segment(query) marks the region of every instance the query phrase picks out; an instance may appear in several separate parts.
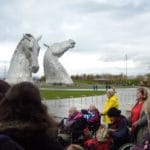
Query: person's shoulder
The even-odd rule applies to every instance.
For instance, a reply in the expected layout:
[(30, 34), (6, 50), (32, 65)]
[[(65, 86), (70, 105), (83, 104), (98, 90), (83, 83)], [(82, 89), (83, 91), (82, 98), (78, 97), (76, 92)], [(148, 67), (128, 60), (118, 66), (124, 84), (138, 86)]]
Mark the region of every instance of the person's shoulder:
[(113, 95), (111, 98), (111, 99), (116, 101), (117, 100), (118, 101), (119, 100), (117, 95)]

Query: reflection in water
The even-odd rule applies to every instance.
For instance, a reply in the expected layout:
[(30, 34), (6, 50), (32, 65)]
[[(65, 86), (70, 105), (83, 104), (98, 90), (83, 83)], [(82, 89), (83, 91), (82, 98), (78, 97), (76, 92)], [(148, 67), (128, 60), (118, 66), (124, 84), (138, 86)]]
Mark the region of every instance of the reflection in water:
[[(43, 101), (48, 107), (49, 112), (55, 116), (60, 117), (67, 117), (67, 115), (69, 107), (74, 106), (78, 108), (78, 110), (82, 109), (83, 108), (88, 108), (90, 104), (95, 104), (98, 109), (99, 109), (100, 113), (103, 107), (104, 103), (104, 102), (106, 98), (106, 95), (101, 95), (103, 96), (99, 96), (85, 97), (86, 96), (79, 98), (75, 98), (71, 97), (67, 99), (61, 99), (55, 100)], [(123, 114), (126, 115), (126, 110), (130, 110), (133, 105), (136, 101), (136, 88), (128, 88), (124, 89), (116, 89), (116, 91), (120, 101), (120, 108)]]

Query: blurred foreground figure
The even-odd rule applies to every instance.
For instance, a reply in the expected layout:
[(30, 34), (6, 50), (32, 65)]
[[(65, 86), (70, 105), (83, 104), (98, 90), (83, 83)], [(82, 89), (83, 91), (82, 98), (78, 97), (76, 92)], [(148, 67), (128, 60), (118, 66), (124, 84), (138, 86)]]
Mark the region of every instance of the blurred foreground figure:
[(10, 87), (10, 86), (6, 81), (0, 80), (0, 101), (1, 101), (3, 97), (4, 97), (6, 92), (7, 92)]
[(42, 104), (39, 89), (31, 83), (29, 82), (23, 82), (15, 85), (10, 88), (5, 96), (2, 100), (0, 104), (0, 133), (9, 137), (14, 141), (17, 143), (26, 150), (50, 150), (48, 149), (60, 150), (62, 149), (60, 145), (55, 140), (54, 132), (55, 130), (55, 124), (53, 120), (48, 114), (46, 106)]

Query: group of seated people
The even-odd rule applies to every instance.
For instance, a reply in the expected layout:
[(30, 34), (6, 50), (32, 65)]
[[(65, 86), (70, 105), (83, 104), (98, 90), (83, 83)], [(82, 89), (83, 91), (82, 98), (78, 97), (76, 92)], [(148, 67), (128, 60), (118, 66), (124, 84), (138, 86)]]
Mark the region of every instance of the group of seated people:
[(85, 147), (86, 145), (87, 149), (104, 150), (110, 150), (108, 149), (115, 150), (116, 150), (124, 144), (128, 142), (129, 142), (129, 138), (130, 134), (128, 127), (128, 122), (125, 116), (121, 115), (121, 111), (117, 109), (114, 107), (113, 107), (108, 111), (108, 115), (110, 118), (111, 122), (112, 123), (108, 125), (108, 127), (105, 125), (101, 125), (97, 132), (96, 137), (95, 139), (91, 139), (85, 142)]
[[(113, 107), (108, 111), (108, 115), (112, 122), (107, 128), (106, 126), (101, 124), (101, 119), (100, 114), (98, 110), (94, 105), (90, 105), (89, 109), (85, 110), (85, 109), (80, 110), (82, 111), (78, 111), (75, 107), (71, 107), (69, 110), (69, 117), (64, 124), (63, 129), (71, 130), (69, 129), (72, 128), (73, 143), (81, 144), (85, 147), (83, 148), (89, 150), (91, 149), (96, 150), (107, 150), (111, 149), (112, 150), (116, 150), (122, 145), (125, 143), (129, 142), (129, 132), (127, 119), (122, 115), (121, 116), (121, 111)], [(79, 136), (83, 135), (82, 143), (80, 142), (82, 141), (77, 141), (79, 137)], [(81, 133), (74, 137), (74, 133)], [(74, 141), (74, 138), (76, 138), (76, 141)], [(80, 124), (77, 122), (81, 121)], [(73, 127), (76, 126), (76, 128)], [(83, 121), (80, 120), (85, 120)], [(95, 133), (96, 135), (93, 134)]]
[[(118, 99), (116, 95), (112, 91), (108, 91), (107, 95), (108, 97), (104, 106), (104, 109), (101, 114), (100, 114), (98, 110), (94, 105), (90, 105), (88, 109), (83, 109), (79, 112), (75, 107), (74, 109), (76, 113), (73, 113), (71, 117), (73, 121), (74, 122), (69, 123), (70, 121), (70, 116), (66, 122), (68, 127), (72, 127), (71, 123), (75, 123), (78, 119), (77, 115), (78, 116), (84, 120), (84, 127), (83, 125), (80, 129), (81, 125), (79, 125), (77, 129), (74, 130), (77, 131), (82, 131), (80, 135), (82, 134), (84, 137), (83, 136), (82, 146), (84, 146), (84, 149), (89, 150), (91, 149), (96, 150), (116, 150), (120, 148), (121, 147), (130, 146), (130, 149), (135, 150), (139, 150), (150, 149), (150, 135), (148, 129), (148, 122), (146, 114), (145, 107), (147, 104), (146, 102), (149, 97), (148, 92), (144, 87), (141, 87), (137, 89), (137, 93), (136, 94), (137, 100), (135, 104), (131, 110), (131, 115), (127, 118), (120, 113), (122, 112), (118, 109), (119, 105)], [(105, 124), (101, 124), (101, 116), (103, 116), (104, 120), (103, 120)], [(77, 143), (77, 140), (76, 142), (72, 141), (73, 143)]]
[[(79, 137), (83, 138), (84, 132), (84, 130), (88, 127), (89, 130), (95, 132), (97, 132), (96, 131), (100, 125), (100, 114), (98, 110), (94, 105), (90, 105), (89, 109), (83, 109), (80, 111), (78, 111), (76, 107), (71, 107), (68, 112), (69, 113), (68, 117), (65, 121), (63, 120), (61, 121), (60, 128), (61, 130), (58, 136), (59, 136), (59, 139), (62, 135), (63, 137), (66, 135), (62, 134), (65, 132), (66, 134), (67, 132), (72, 134), (72, 139), (71, 139), (73, 143), (78, 143), (79, 141)], [(70, 140), (70, 137), (68, 137), (69, 139), (67, 140)]]
[[(79, 144), (83, 146), (85, 150), (117, 150), (122, 146), (127, 143), (133, 142), (132, 138), (132, 134), (129, 128), (129, 123), (128, 119), (124, 116), (122, 115), (120, 110), (114, 107), (113, 107), (108, 111), (107, 115), (110, 117), (111, 123), (107, 126), (103, 124), (99, 124), (99, 127), (98, 127), (96, 131), (96, 135), (95, 135), (90, 131), (92, 131), (90, 127), (91, 123), (91, 121), (89, 126), (88, 121), (89, 117), (87, 117), (87, 113), (85, 110), (77, 111), (76, 107), (71, 107), (73, 108), (70, 108), (69, 112), (72, 111), (75, 113), (69, 115), (71, 116), (66, 120), (66, 123), (64, 123), (64, 129), (68, 129), (73, 127), (72, 138), (76, 138), (71, 141), (71, 143)], [(144, 150), (145, 146), (145, 150), (149, 150), (150, 148), (150, 142), (149, 144), (150, 139), (150, 135), (148, 133), (143, 140), (144, 140), (143, 146), (134, 146), (134, 144), (132, 144), (132, 150)], [(78, 119), (81, 120), (81, 117), (84, 121), (80, 123), (82, 124), (78, 124)], [(95, 118), (96, 124), (97, 122), (99, 117), (99, 123), (100, 123), (100, 117), (101, 116), (97, 117), (97, 121)], [(95, 116), (90, 114), (92, 112), (88, 112), (90, 116), (96, 117)], [(82, 134), (82, 139), (78, 140), (78, 139)], [(74, 128), (75, 125), (78, 128)], [(75, 136), (78, 132), (78, 135), (74, 137)], [(93, 125), (94, 127), (94, 123), (93, 121)], [(62, 145), (64, 144), (60, 142)], [(86, 112), (86, 116), (85, 113), (85, 111)], [(91, 110), (86, 110), (89, 111)]]

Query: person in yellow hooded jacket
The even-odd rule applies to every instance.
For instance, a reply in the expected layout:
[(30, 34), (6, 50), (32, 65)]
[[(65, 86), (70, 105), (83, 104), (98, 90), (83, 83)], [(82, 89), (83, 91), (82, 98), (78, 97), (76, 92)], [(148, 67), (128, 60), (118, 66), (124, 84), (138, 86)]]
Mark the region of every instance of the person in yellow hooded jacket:
[(119, 100), (117, 96), (114, 94), (116, 93), (114, 89), (110, 89), (108, 90), (107, 91), (107, 98), (104, 104), (103, 111), (102, 112), (103, 118), (103, 122), (109, 125), (111, 122), (110, 118), (108, 117), (107, 112), (108, 112), (110, 108), (114, 107), (118, 109), (119, 107)]

